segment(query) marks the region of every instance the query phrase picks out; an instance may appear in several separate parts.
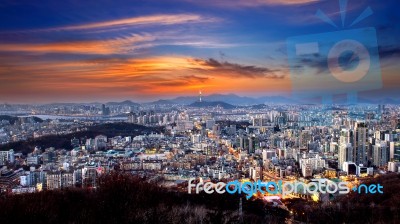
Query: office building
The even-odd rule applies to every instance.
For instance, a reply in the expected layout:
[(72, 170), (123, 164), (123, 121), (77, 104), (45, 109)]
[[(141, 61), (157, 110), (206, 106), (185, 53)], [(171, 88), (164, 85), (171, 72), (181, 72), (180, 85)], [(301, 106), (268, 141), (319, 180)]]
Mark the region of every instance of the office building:
[(376, 143), (373, 147), (373, 165), (379, 167), (384, 166), (386, 165), (388, 161), (387, 154), (387, 147), (385, 143), (383, 142), (379, 143)]
[(339, 148), (339, 152), (338, 165), (339, 168), (343, 168), (342, 167), (344, 163), (344, 162), (349, 161), (353, 161), (353, 154), (354, 154), (352, 145), (349, 143), (342, 143)]

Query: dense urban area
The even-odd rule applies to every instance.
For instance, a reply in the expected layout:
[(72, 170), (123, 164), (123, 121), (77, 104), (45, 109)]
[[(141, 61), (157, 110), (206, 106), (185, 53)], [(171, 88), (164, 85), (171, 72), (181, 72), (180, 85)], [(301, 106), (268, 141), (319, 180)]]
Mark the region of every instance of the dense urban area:
[[(162, 102), (141, 105), (128, 101), (103, 104), (98, 103), (88, 104), (8, 105), (1, 105), (0, 130), (0, 164), (1, 168), (0, 187), (6, 206), (13, 197), (40, 194), (46, 192), (62, 192), (85, 188), (83, 195), (109, 188), (110, 180), (119, 181), (121, 177), (133, 185), (158, 190), (141, 192), (136, 188), (125, 194), (161, 194), (160, 198), (172, 197), (179, 201), (185, 201), (184, 197), (197, 197), (188, 193), (188, 179), (195, 178), (196, 182), (263, 181), (301, 181), (306, 183), (317, 180), (339, 183), (346, 180), (350, 188), (379, 180), (381, 184), (398, 182), (400, 167), (400, 145), (399, 106), (363, 104), (357, 106), (277, 104), (262, 104), (250, 106), (235, 106), (221, 102), (202, 102), (201, 96), (190, 105), (172, 104)], [(391, 184), (384, 187), (385, 194), (378, 200), (374, 202), (376, 196), (364, 195), (356, 200), (351, 192), (347, 195), (302, 192), (285, 195), (276, 195), (256, 193), (248, 200), (240, 196), (212, 196), (208, 203), (220, 200), (214, 197), (222, 197), (231, 211), (229, 217), (238, 222), (250, 214), (249, 208), (253, 206), (263, 211), (256, 215), (277, 222), (284, 220), (308, 222), (325, 216), (329, 224), (341, 221), (359, 222), (349, 215), (333, 217), (344, 209), (352, 208), (358, 215), (357, 202), (368, 201), (367, 208), (374, 210), (386, 210), (388, 220), (399, 218), (399, 206), (393, 201), (398, 195), (391, 191)], [(207, 209), (203, 215), (192, 215), (195, 223), (206, 219)], [(227, 214), (214, 214), (219, 223)], [(379, 219), (382, 214), (374, 217), (367, 216), (369, 221)], [(151, 219), (143, 218), (138, 221), (151, 223)]]

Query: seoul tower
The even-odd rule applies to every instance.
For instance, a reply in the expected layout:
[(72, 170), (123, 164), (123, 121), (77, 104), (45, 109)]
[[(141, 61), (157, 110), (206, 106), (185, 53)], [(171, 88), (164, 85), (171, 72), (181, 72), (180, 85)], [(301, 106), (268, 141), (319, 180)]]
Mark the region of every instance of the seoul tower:
[(199, 94), (199, 102), (202, 102), (202, 91), (200, 89)]

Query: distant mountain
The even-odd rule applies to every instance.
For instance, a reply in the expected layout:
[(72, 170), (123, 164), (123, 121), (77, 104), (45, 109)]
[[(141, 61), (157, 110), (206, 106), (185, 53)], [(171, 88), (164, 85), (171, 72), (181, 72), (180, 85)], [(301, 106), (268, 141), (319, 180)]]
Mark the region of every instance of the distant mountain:
[[(358, 99), (357, 103), (366, 104), (375, 104), (375, 102), (373, 100), (364, 98), (358, 98)], [(343, 101), (344, 104), (346, 101)]]
[(187, 106), (194, 107), (217, 107), (217, 106), (221, 107), (225, 109), (232, 109), (236, 108), (236, 106), (220, 101), (213, 101), (211, 102), (207, 101), (203, 101), (201, 102), (197, 101)]
[(171, 100), (156, 100), (158, 101), (154, 101), (147, 104), (160, 105), (164, 105), (177, 104), (173, 101)]
[(211, 94), (213, 95), (205, 96), (204, 95), (203, 100), (206, 101), (222, 101), (230, 104), (237, 105), (251, 105), (258, 104), (261, 102), (257, 100), (259, 99), (248, 97), (243, 97), (233, 94), (226, 94), (228, 95), (220, 94)]
[(79, 105), (82, 103), (49, 103), (47, 104), (43, 104), (44, 106), (55, 107), (70, 106)]
[(280, 96), (266, 96), (257, 98), (258, 103), (271, 104), (295, 104), (299, 103), (297, 101), (286, 97)]
[[(202, 96), (202, 100), (206, 102), (224, 102), (233, 105), (237, 105), (246, 106), (262, 104), (275, 103), (279, 103), (292, 104), (297, 102), (286, 97), (276, 96), (268, 96), (255, 98), (249, 97), (244, 97), (233, 94), (214, 94), (206, 96)], [(193, 103), (199, 101), (199, 96), (183, 96), (168, 100), (159, 100), (149, 104), (177, 104), (188, 105)]]
[[(252, 97), (240, 96), (233, 94), (214, 94), (206, 96), (202, 96), (202, 102), (221, 102), (226, 103), (231, 105), (244, 106), (256, 106), (257, 108), (261, 108), (265, 105), (272, 104), (305, 104), (309, 103), (314, 104), (321, 104), (320, 100), (317, 99), (313, 101), (308, 99), (304, 100), (298, 100), (283, 96), (274, 96)], [(183, 96), (168, 100), (162, 99), (146, 104), (161, 105), (177, 104), (184, 105), (190, 105), (194, 102), (199, 102), (199, 96)], [(360, 97), (357, 102), (359, 104), (400, 104), (400, 100), (392, 98), (375, 99)], [(335, 103), (342, 104), (347, 104), (347, 97), (339, 97), (337, 100), (335, 97)]]
[(176, 104), (179, 104), (186, 105), (190, 104), (199, 100), (199, 97), (191, 96), (180, 96), (182, 97), (178, 97), (170, 100), (172, 102)]
[(129, 100), (124, 100), (126, 101), (118, 102), (110, 102), (106, 103), (106, 105), (111, 106), (121, 105), (128, 106), (140, 106), (140, 104), (133, 102)]
[(365, 98), (359, 97), (357, 103), (368, 104), (396, 104), (394, 105), (400, 104), (400, 100), (399, 100), (392, 98), (373, 99), (368, 98)]
[(381, 100), (377, 100), (377, 104), (400, 104), (400, 101), (392, 98), (385, 98)]

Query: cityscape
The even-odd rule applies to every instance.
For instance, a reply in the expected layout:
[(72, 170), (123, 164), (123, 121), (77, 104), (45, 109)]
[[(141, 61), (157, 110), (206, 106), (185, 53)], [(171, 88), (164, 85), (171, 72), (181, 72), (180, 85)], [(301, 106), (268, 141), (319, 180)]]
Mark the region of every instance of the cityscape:
[[(197, 100), (190, 105), (168, 104), (156, 104), (140, 105), (130, 102), (99, 104), (69, 104), (33, 106), (29, 105), (1, 105), (9, 115), (2, 115), (1, 128), (2, 151), (0, 151), (1, 181), (2, 194), (7, 195), (76, 188), (97, 189), (98, 178), (106, 174), (117, 172), (139, 176), (149, 182), (172, 191), (187, 192), (189, 178), (205, 183), (219, 181), (227, 182), (235, 180), (246, 181), (301, 181), (307, 183), (315, 179), (337, 182), (346, 182), (352, 188), (377, 177), (400, 172), (400, 136), (399, 105), (365, 105), (328, 107), (324, 105), (305, 106), (296, 104), (282, 104), (243, 106), (234, 106), (218, 101), (214, 107), (199, 94)], [(266, 204), (292, 213), (297, 211), (285, 203), (287, 199), (301, 199), (306, 202), (315, 202), (328, 206), (339, 194), (299, 192), (290, 194), (254, 194), (250, 200), (261, 200)], [(112, 135), (112, 129), (121, 130), (119, 135)], [(289, 215), (287, 219), (296, 219), (296, 215)], [(94, 129), (104, 133), (97, 135)]]
[(373, 1), (266, 0), (228, 1), (118, 1), (114, 3), (104, 0), (87, 2), (65, 1), (56, 6), (49, 0), (39, 4), (27, 1), (0, 3), (4, 23), (0, 22), (0, 223), (323, 223), (400, 223), (400, 84), (399, 73), (400, 19), (396, 10), (400, 5), (395, 0), (384, 3)]

